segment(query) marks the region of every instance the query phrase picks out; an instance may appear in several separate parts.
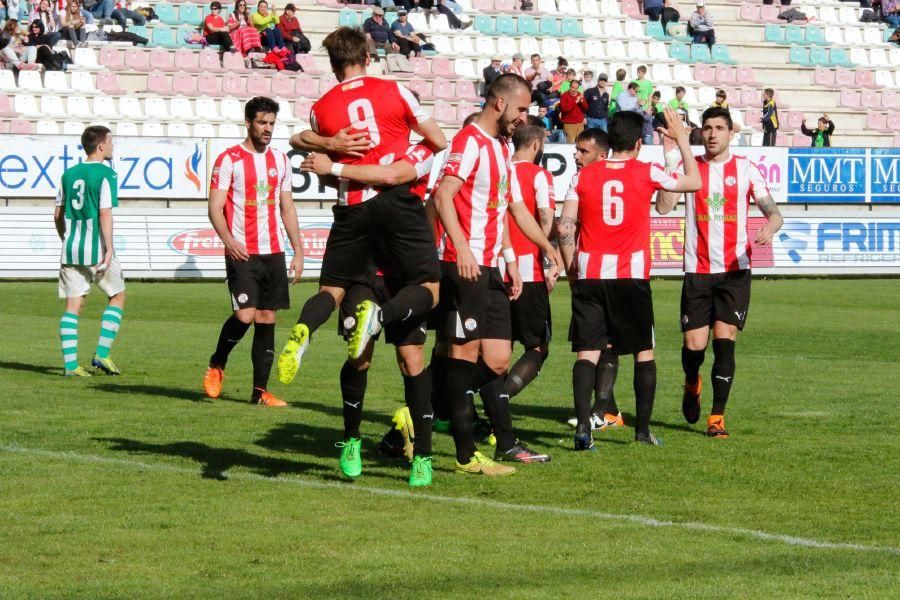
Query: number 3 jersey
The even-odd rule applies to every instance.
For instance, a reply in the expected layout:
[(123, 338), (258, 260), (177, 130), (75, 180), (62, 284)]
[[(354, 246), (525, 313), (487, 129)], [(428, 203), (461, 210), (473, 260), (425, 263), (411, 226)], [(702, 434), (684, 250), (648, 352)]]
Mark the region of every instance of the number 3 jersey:
[(578, 202), (579, 235), (575, 260), (579, 279), (649, 279), (650, 265), (650, 205), (654, 195), (659, 190), (672, 191), (677, 184), (678, 174), (668, 174), (658, 165), (631, 159), (622, 160), (608, 159), (584, 167), (573, 179), (565, 200)]
[(104, 163), (96, 162), (83, 162), (64, 171), (56, 199), (56, 206), (64, 208), (66, 228), (61, 257), (61, 265), (97, 265), (103, 260), (105, 251), (100, 224), (100, 209), (117, 207), (117, 177), (115, 171)]
[[(312, 130), (324, 137), (333, 137), (348, 126), (352, 127), (351, 133), (367, 132), (371, 142), (370, 150), (361, 158), (335, 154), (329, 155), (333, 160), (345, 164), (371, 165), (390, 164), (406, 154), (409, 144), (410, 131), (415, 126), (426, 121), (430, 118), (407, 88), (397, 82), (372, 77), (363, 76), (348, 79), (336, 85), (314, 104), (311, 110), (310, 121)], [(342, 205), (354, 205), (364, 202), (378, 194), (379, 190), (366, 185), (342, 179), (338, 191), (338, 203)]]

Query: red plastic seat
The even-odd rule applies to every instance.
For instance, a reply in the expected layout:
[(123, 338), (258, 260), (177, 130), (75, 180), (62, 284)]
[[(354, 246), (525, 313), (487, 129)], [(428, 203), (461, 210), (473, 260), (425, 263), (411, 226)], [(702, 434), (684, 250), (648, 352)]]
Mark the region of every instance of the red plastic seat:
[(432, 83), (419, 78), (413, 78), (407, 82), (407, 87), (412, 91), (417, 93), (421, 100), (430, 100), (434, 98), (432, 91)]
[(296, 97), (294, 76), (285, 71), (278, 71), (271, 77), (271, 92), (273, 96), (283, 98), (290, 99)]
[(100, 48), (99, 59), (99, 64), (110, 70), (117, 71), (125, 70), (127, 68), (125, 64), (125, 52), (120, 48), (112, 46), (104, 46)]
[(737, 69), (736, 80), (739, 85), (757, 85), (757, 83), (754, 72), (752, 67), (746, 66), (738, 66)]
[(716, 69), (716, 79), (715, 83), (720, 85), (723, 84), (735, 84), (737, 80), (737, 69), (730, 66), (718, 66)]
[(199, 96), (205, 96), (219, 98), (225, 95), (222, 91), (220, 77), (214, 73), (204, 72), (197, 76), (197, 88)]
[(295, 58), (298, 64), (303, 68), (303, 72), (308, 75), (317, 75), (323, 73), (316, 65), (314, 56), (310, 54), (299, 54), (295, 56)]
[(456, 97), (460, 99), (472, 102), (479, 100), (481, 97), (478, 92), (475, 82), (471, 80), (458, 80), (456, 84)]
[(227, 71), (237, 73), (245, 73), (249, 71), (245, 64), (243, 56), (239, 53), (233, 52), (226, 52), (222, 60), (222, 67)]
[(172, 85), (172, 89), (175, 94), (192, 97), (198, 95), (197, 82), (195, 75), (185, 72), (179, 71), (173, 75)]
[(437, 122), (446, 124), (455, 125), (459, 123), (456, 112), (450, 103), (439, 100), (434, 103), (433, 117)]
[(151, 70), (149, 62), (150, 53), (146, 50), (134, 48), (130, 48), (125, 50), (125, 64), (129, 69), (140, 72), (148, 72)]
[(97, 89), (103, 92), (107, 95), (116, 96), (120, 96), (126, 93), (119, 84), (118, 75), (114, 72), (98, 72), (96, 79), (96, 85)]
[(199, 63), (200, 52), (189, 48), (180, 48), (175, 51), (174, 56), (175, 64), (178, 70), (192, 73), (196, 73), (201, 71)]
[(842, 89), (840, 95), (839, 104), (843, 107), (858, 109), (861, 105), (861, 94), (859, 90), (846, 89)]
[(318, 98), (320, 89), (319, 86), (319, 81), (315, 78), (304, 74), (296, 76), (295, 81), (295, 92), (296, 96), (307, 98)]
[(216, 51), (209, 49), (204, 49), (199, 51), (198, 56), (198, 66), (200, 72), (209, 73), (220, 73), (224, 71), (224, 69), (220, 61), (218, 53)]
[(226, 96), (241, 97), (247, 96), (247, 79), (236, 73), (228, 72), (224, 74), (222, 81), (222, 91)]
[(152, 71), (174, 72), (176, 69), (173, 62), (174, 57), (174, 53), (164, 48), (152, 48), (149, 53), (149, 64)]
[(709, 84), (716, 82), (716, 67), (711, 65), (699, 64), (694, 66), (694, 80)]
[(147, 82), (147, 91), (160, 96), (169, 96), (173, 95), (172, 83), (168, 75), (160, 72), (153, 72), (148, 75)]
[(252, 97), (259, 96), (267, 96), (271, 95), (271, 80), (270, 76), (255, 72), (250, 74), (247, 80), (246, 87), (247, 95)]
[(813, 80), (816, 85), (820, 85), (828, 87), (835, 87), (835, 82), (836, 72), (829, 68), (817, 66), (815, 69)]

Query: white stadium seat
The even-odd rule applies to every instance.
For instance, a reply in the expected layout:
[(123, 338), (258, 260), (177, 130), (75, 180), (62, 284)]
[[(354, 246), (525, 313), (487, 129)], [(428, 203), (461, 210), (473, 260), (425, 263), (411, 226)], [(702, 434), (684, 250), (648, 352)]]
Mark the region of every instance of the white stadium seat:
[(201, 115), (205, 121), (214, 122), (221, 122), (223, 119), (220, 113), (218, 103), (215, 99), (209, 98), (198, 98), (196, 101), (196, 110), (197, 114)]
[(835, 26), (830, 26), (825, 28), (825, 32), (824, 33), (826, 41), (827, 41), (833, 44), (842, 45), (844, 42), (843, 30), (839, 27)]
[(283, 123), (276, 123), (276, 124), (273, 130), (273, 138), (286, 139), (291, 137), (291, 132), (287, 125)]
[(240, 138), (244, 135), (236, 124), (232, 123), (227, 123), (219, 126), (219, 137), (224, 138)]
[(93, 102), (93, 111), (95, 115), (114, 120), (119, 118), (120, 114), (115, 104), (115, 100), (111, 97), (107, 96), (97, 96)]
[(557, 39), (545, 37), (541, 42), (541, 50), (540, 52), (543, 57), (547, 57), (548, 63), (554, 57), (562, 56), (563, 54), (562, 50)]
[(146, 137), (166, 137), (165, 133), (165, 129), (161, 123), (157, 122), (145, 122), (141, 128), (141, 136)]
[(40, 100), (40, 110), (43, 116), (55, 119), (60, 119), (66, 116), (66, 113), (62, 98), (56, 95), (43, 95)]
[(85, 48), (76, 48), (74, 49), (72, 58), (74, 63), (78, 68), (90, 70), (100, 70), (103, 68), (98, 63), (95, 51), (91, 48)]
[(600, 11), (602, 15), (614, 17), (622, 15), (620, 8), (618, 0), (602, 0), (600, 4)]
[(0, 91), (17, 91), (18, 89), (13, 72), (7, 69), (2, 69), (4, 70), (0, 70)]
[[(173, 117), (181, 120), (190, 121), (195, 121), (200, 119), (195, 113), (191, 99), (180, 97), (170, 99), (170, 109)], [(279, 119), (281, 119), (283, 115), (279, 114)]]
[[(528, 58), (533, 54), (540, 53), (540, 47), (537, 40), (533, 37), (528, 36), (524, 36), (520, 39), (519, 44), (520, 51), (526, 58), (526, 66)], [(552, 61), (554, 57), (549, 57), (544, 60)]]
[(176, 122), (174, 123), (170, 123), (166, 128), (166, 133), (167, 137), (191, 137), (191, 128), (185, 123)]
[(462, 79), (480, 79), (479, 75), (480, 71), (477, 72), (472, 60), (467, 58), (459, 58), (454, 60), (454, 70), (457, 76)]
[(592, 39), (586, 40), (585, 51), (586, 55), (592, 59), (602, 59), (606, 58), (606, 53), (600, 40)]
[(217, 133), (215, 128), (212, 124), (206, 123), (200, 123), (194, 125), (193, 130), (193, 136), (199, 138), (213, 138), (217, 137)]
[(40, 91), (44, 89), (40, 71), (26, 71), (28, 70), (19, 72), (18, 85), (21, 90), (35, 91)]
[(119, 121), (116, 126), (115, 132), (117, 136), (129, 136), (134, 137), (139, 136), (139, 132), (137, 124), (133, 122), (129, 121)]
[(622, 25), (622, 22), (616, 19), (609, 19), (604, 24), (604, 35), (611, 38), (621, 39), (625, 37)]
[(491, 56), (497, 52), (497, 48), (495, 46), (493, 38), (488, 36), (480, 36), (476, 38), (476, 47), (477, 53), (481, 56)]
[(619, 40), (611, 40), (607, 42), (606, 47), (607, 57), (611, 59), (626, 60), (629, 56), (623, 43)]
[(581, 42), (574, 39), (566, 39), (563, 43), (563, 56), (569, 57), (570, 63), (573, 58), (579, 60), (584, 59), (588, 57)]
[(537, 4), (536, 7), (538, 12), (543, 13), (554, 15), (558, 13), (556, 2), (555, 0), (537, 0)]
[(663, 42), (655, 41), (651, 41), (648, 46), (648, 52), (649, 58), (655, 61), (669, 61), (669, 58), (665, 44)]
[(580, 13), (582, 17), (596, 17), (600, 16), (600, 12), (599, 5), (597, 0), (581, 0), (580, 7)]
[(124, 97), (119, 100), (119, 110), (123, 117), (133, 120), (140, 121), (148, 119), (144, 112), (139, 99), (129, 95), (128, 97)]
[(71, 75), (71, 87), (73, 91), (89, 94), (94, 94), (99, 93), (94, 82), (94, 76), (89, 71), (73, 71)]
[(453, 48), (449, 38), (444, 35), (433, 35), (430, 39), (432, 44), (433, 44), (438, 55), (446, 57), (453, 54)]
[(453, 53), (459, 56), (464, 56), (473, 57), (479, 55), (474, 48), (471, 36), (465, 35), (457, 35), (453, 37)]
[(67, 120), (63, 122), (62, 133), (64, 135), (75, 135), (80, 136), (83, 132), (85, 128), (85, 123), (80, 121), (75, 121)]
[[(512, 55), (519, 51), (515, 38), (504, 36), (499, 38), (497, 52), (503, 56), (505, 61), (510, 59)], [(529, 65), (527, 55), (525, 63)]]
[(850, 49), (849, 57), (851, 61), (859, 66), (865, 67), (869, 66), (869, 58), (867, 53), (865, 49), (860, 47), (854, 47)]
[(583, 23), (583, 30), (586, 35), (590, 37), (599, 37), (604, 35), (603, 23), (599, 19), (593, 18), (586, 18)]
[(431, 28), (433, 31), (450, 33), (450, 32), (454, 31), (450, 26), (447, 16), (443, 14), (439, 14), (437, 15), (432, 15), (431, 20)]
[(71, 90), (66, 73), (62, 71), (47, 71), (44, 76), (44, 88), (47, 90), (62, 93), (69, 93)]
[(580, 16), (581, 14), (579, 7), (575, 0), (558, 0), (558, 9), (560, 13), (567, 16), (576, 17)]
[(20, 115), (26, 118), (35, 118), (41, 116), (37, 100), (35, 96), (31, 94), (24, 94), (20, 93), (15, 96), (14, 103), (14, 110)]
[(229, 122), (242, 123), (243, 121), (243, 109), (239, 100), (235, 98), (223, 98), (221, 102), (221, 113), (224, 119)]
[(629, 41), (627, 45), (627, 55), (629, 59), (646, 60), (648, 57), (647, 48), (643, 42), (639, 41)]
[(846, 27), (844, 30), (844, 42), (848, 45), (854, 46), (863, 44), (863, 38), (861, 29), (858, 27)]
[(625, 21), (624, 30), (625, 37), (631, 40), (636, 40), (647, 39), (647, 36), (644, 30), (643, 22), (631, 19)]
[(888, 59), (888, 55), (883, 48), (871, 48), (869, 51), (869, 60), (871, 65), (877, 67), (890, 67), (892, 66)]
[(35, 131), (37, 134), (48, 135), (59, 135), (60, 131), (57, 121), (47, 120), (39, 120), (36, 125)]
[(882, 36), (882, 29), (879, 27), (865, 27), (863, 30), (863, 39), (865, 43), (870, 46), (881, 46), (884, 44)]
[(103, 119), (112, 119), (118, 117), (118, 115), (108, 115), (104, 113), (98, 114), (94, 111), (91, 111), (87, 97), (78, 95), (73, 95), (66, 98), (66, 111), (68, 116), (73, 118), (85, 120), (91, 120), (95, 117)]
[(715, 101), (715, 97), (716, 89), (712, 87), (708, 86), (704, 86), (699, 88), (698, 93), (698, 101), (699, 105), (704, 106), (709, 106)]
[(171, 114), (167, 102), (164, 98), (156, 97), (150, 97), (145, 99), (144, 104), (144, 112), (154, 120), (158, 120), (165, 121), (171, 119)]

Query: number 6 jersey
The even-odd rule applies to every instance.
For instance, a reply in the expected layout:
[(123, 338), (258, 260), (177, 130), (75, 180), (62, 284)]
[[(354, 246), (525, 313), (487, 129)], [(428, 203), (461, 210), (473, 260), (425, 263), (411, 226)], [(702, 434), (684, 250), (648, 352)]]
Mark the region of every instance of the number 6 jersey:
[(565, 200), (577, 202), (579, 227), (576, 260), (579, 279), (649, 279), (650, 265), (650, 205), (655, 193), (661, 189), (672, 191), (677, 183), (677, 174), (666, 174), (659, 165), (643, 162), (636, 159), (606, 159), (584, 167), (573, 179)]
[[(371, 141), (370, 150), (361, 158), (332, 154), (331, 159), (344, 164), (372, 165), (390, 164), (406, 154), (409, 144), (410, 131), (416, 124), (425, 122), (430, 118), (409, 90), (398, 82), (365, 76), (347, 79), (337, 84), (312, 106), (310, 120), (312, 130), (324, 137), (332, 137), (348, 126), (352, 127), (351, 133), (367, 132)], [(342, 180), (338, 192), (338, 203), (342, 205), (356, 205), (373, 197), (381, 190), (359, 183)]]

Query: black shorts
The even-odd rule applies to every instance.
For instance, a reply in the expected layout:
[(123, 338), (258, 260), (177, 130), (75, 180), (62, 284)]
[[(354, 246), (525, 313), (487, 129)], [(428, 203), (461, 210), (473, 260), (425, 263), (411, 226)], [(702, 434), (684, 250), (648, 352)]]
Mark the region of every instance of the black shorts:
[(368, 202), (352, 206), (336, 205), (332, 207), (334, 219), (327, 241), (322, 264), (319, 282), (321, 286), (338, 287), (347, 289), (355, 284), (372, 285), (375, 273), (375, 269), (369, 232), (369, 211)]
[(715, 320), (734, 325), (741, 331), (746, 322), (750, 300), (751, 282), (751, 271), (747, 269), (723, 273), (709, 274), (685, 273), (681, 299), (681, 322), (682, 332), (714, 325)]
[(510, 303), (512, 330), (512, 339), (520, 343), (527, 348), (532, 348), (548, 344), (551, 339), (552, 324), (548, 290), (545, 282), (525, 282), (519, 298)]
[(290, 308), (290, 301), (285, 252), (266, 255), (251, 255), (249, 261), (236, 261), (228, 256), (225, 257), (227, 282), (234, 310), (253, 308), (264, 310), (274, 310)]
[(433, 229), (427, 218), (425, 208), (420, 198), (409, 192), (408, 186), (400, 186), (385, 190), (367, 202), (370, 215), (370, 224), (375, 262), (389, 270), (392, 277), (407, 285), (440, 281), (441, 275)]
[[(380, 276), (376, 276), (373, 286), (366, 286), (359, 284), (354, 285), (347, 289), (339, 310), (338, 334), (347, 339), (355, 324), (355, 315), (358, 304), (365, 300), (370, 300), (377, 303), (382, 304), (391, 298), (401, 287), (397, 280)], [(427, 339), (425, 317), (410, 319), (384, 326), (385, 342), (397, 346), (424, 345)]]
[(654, 333), (654, 319), (651, 290), (648, 281), (640, 279), (612, 279), (608, 280), (590, 279), (577, 281), (573, 286), (572, 297), (572, 317), (570, 327), (570, 339), (573, 351), (604, 350), (611, 344), (613, 353), (620, 355), (631, 354), (653, 349), (655, 344)]
[(460, 340), (491, 339), (511, 340), (512, 330), (510, 312), (510, 304), (505, 284), (498, 268), (481, 267), (481, 273), (476, 282), (466, 281), (459, 277), (455, 263), (440, 262), (443, 275), (440, 285), (440, 299), (438, 307), (433, 312), (438, 324), (438, 331), (449, 338)]

